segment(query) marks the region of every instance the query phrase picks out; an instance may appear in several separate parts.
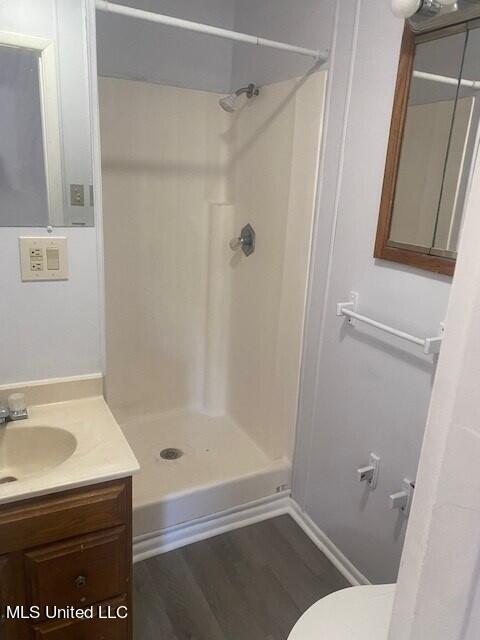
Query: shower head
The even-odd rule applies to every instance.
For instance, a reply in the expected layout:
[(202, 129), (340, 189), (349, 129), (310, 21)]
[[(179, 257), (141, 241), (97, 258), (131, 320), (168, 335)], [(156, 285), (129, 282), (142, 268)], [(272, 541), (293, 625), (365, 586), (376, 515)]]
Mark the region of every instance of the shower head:
[(248, 99), (259, 95), (260, 89), (254, 84), (252, 83), (245, 87), (220, 99), (219, 102), (220, 106), (227, 112), (232, 113), (236, 110), (236, 100), (240, 95), (245, 94)]
[(219, 103), (223, 110), (230, 113), (234, 112), (235, 110), (236, 95), (234, 94), (228, 94), (230, 95), (224, 97), (219, 100)]

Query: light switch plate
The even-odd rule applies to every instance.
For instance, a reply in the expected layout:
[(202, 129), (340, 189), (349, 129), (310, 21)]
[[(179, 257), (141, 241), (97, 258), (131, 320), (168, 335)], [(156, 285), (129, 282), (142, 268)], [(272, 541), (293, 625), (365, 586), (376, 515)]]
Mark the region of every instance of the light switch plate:
[(19, 237), (21, 275), (22, 281), (37, 281), (68, 280), (68, 266), (67, 239), (64, 237)]
[(85, 203), (85, 190), (83, 184), (70, 184), (70, 202), (71, 206), (79, 206), (83, 207)]

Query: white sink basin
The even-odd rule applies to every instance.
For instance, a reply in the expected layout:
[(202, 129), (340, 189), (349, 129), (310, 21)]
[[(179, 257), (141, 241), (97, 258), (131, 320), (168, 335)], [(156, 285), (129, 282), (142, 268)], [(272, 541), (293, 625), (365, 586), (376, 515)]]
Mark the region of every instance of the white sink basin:
[(5, 427), (0, 427), (0, 485), (30, 477), (46, 472), (59, 465), (72, 456), (77, 446), (77, 441), (74, 435), (64, 429), (46, 426), (36, 426), (30, 427), (10, 424)]
[(29, 406), (29, 419), (10, 423), (0, 429), (0, 506), (17, 501), (126, 477), (130, 476), (140, 468), (119, 426), (108, 408), (102, 395), (54, 403)]

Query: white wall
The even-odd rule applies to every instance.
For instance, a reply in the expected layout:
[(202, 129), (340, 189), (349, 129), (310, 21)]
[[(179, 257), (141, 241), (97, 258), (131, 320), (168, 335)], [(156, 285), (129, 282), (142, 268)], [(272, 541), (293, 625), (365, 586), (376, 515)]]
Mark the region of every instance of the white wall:
[[(433, 359), (423, 356), (417, 348), (359, 325), (346, 329), (344, 321), (335, 316), (335, 303), (347, 299), (351, 289), (360, 293), (360, 311), (417, 335), (435, 335), (444, 316), (450, 287), (450, 279), (372, 259), (402, 28), (402, 23), (391, 14), (388, 2), (344, 0), (338, 4), (336, 39), (332, 68), (326, 143), (312, 273), (295, 468), (294, 496), (317, 524), (366, 576), (375, 582), (395, 580), (405, 532), (405, 521), (396, 512), (388, 511), (388, 495), (400, 489), (403, 477), (415, 478), (434, 372)], [(383, 458), (379, 486), (372, 494), (356, 479), (356, 468), (365, 465), (372, 450)]]
[[(101, 76), (128, 78), (193, 89), (226, 93), (252, 82), (262, 85), (302, 76), (313, 67), (313, 60), (303, 56), (231, 42), (200, 34), (193, 34), (176, 29), (120, 16), (97, 13), (99, 72)], [(312, 48), (324, 49), (330, 46), (334, 14), (335, 0), (216, 0), (116, 0), (118, 4), (123, 4), (199, 22)]]
[[(335, 0), (256, 0), (235, 0), (235, 30), (314, 49), (326, 49), (330, 47), (335, 9)], [(262, 85), (302, 76), (314, 67), (314, 61), (310, 58), (294, 54), (249, 46), (236, 43), (234, 47), (232, 79), (232, 85), (235, 89), (252, 82)]]
[[(0, 299), (4, 301), (0, 318), (0, 384), (100, 372), (102, 368), (101, 351), (99, 286), (97, 263), (97, 233), (95, 229), (69, 229), (55, 230), (54, 235), (66, 235), (69, 243), (70, 279), (64, 282), (22, 283), (20, 279), (18, 241), (19, 236), (46, 235), (46, 229), (24, 227), (20, 228), (0, 228)], [(57, 32), (57, 14), (54, 0), (9, 0), (2, 3), (0, 10), (0, 20), (2, 29), (55, 39)], [(67, 181), (70, 169), (78, 178), (76, 163), (85, 150), (85, 143), (67, 166)], [(75, 76), (76, 85), (86, 83), (86, 51), (78, 51), (83, 62), (85, 77)], [(69, 6), (75, 5), (75, 19), (84, 14), (82, 0), (69, 0)], [(83, 35), (84, 22), (82, 18), (78, 27)], [(86, 135), (87, 147), (90, 148), (90, 137)], [(70, 49), (68, 60), (72, 60), (73, 53)], [(74, 94), (78, 101), (78, 85)], [(74, 113), (70, 123), (76, 122)], [(63, 2), (62, 13), (67, 6)], [(67, 103), (72, 94), (68, 93)], [(82, 106), (81, 114), (86, 115)], [(88, 169), (92, 165), (89, 158)]]
[[(231, 42), (200, 34), (186, 32), (173, 28), (121, 16), (110, 15), (97, 12), (97, 40), (99, 75), (105, 76), (144, 80), (161, 84), (217, 92), (228, 92), (230, 87), (233, 47)], [(231, 29), (234, 25), (234, 0), (118, 0), (117, 4), (122, 4), (194, 21)]]
[(18, 241), (19, 236), (52, 236), (43, 229), (21, 228), (0, 228), (0, 299), (4, 301), (0, 318), (0, 384), (95, 373), (102, 371), (99, 320), (99, 289), (98, 284), (96, 230), (92, 228), (56, 230), (53, 235), (67, 236), (68, 242), (70, 275), (68, 281), (21, 283)]

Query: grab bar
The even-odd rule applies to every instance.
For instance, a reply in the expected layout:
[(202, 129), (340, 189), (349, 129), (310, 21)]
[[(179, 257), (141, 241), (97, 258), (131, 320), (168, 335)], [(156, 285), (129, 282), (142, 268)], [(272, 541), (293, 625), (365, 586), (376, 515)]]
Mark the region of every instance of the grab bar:
[[(389, 334), (423, 347), (423, 353), (427, 355), (440, 353), (443, 336), (437, 336), (429, 338), (421, 338), (397, 329), (368, 317), (357, 313), (356, 309), (358, 305), (358, 293), (351, 292), (349, 302), (337, 303), (337, 311), (336, 315), (345, 317), (351, 325), (354, 319), (374, 327)], [(443, 333), (443, 327), (442, 325), (439, 332)]]

